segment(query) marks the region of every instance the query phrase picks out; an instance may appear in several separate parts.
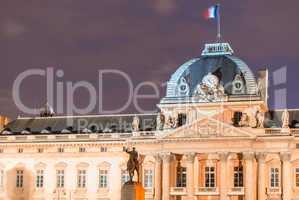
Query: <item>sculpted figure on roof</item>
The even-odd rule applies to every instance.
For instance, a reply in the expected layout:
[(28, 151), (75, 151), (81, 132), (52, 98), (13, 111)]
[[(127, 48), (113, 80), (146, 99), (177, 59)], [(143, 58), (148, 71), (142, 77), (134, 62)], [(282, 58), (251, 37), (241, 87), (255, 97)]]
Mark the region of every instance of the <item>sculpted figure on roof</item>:
[(211, 73), (208, 73), (202, 80), (202, 82), (198, 85), (197, 86), (194, 92), (195, 97), (196, 96), (199, 96), (204, 99), (209, 101), (213, 101), (217, 100), (223, 96), (224, 94), (224, 88), (220, 83), (219, 78)]
[(132, 130), (135, 131), (139, 131), (140, 121), (139, 117), (135, 116), (134, 116), (132, 124)]
[(289, 113), (287, 109), (285, 109), (282, 115), (281, 122), (282, 120), (282, 128), (287, 129), (285, 128), (289, 128)]
[(264, 125), (265, 113), (259, 111), (258, 110), (256, 114), (257, 124), (257, 128), (264, 128)]
[(163, 130), (165, 121), (165, 117), (163, 113), (161, 112), (159, 113), (158, 113), (156, 121), (156, 129), (159, 130)]

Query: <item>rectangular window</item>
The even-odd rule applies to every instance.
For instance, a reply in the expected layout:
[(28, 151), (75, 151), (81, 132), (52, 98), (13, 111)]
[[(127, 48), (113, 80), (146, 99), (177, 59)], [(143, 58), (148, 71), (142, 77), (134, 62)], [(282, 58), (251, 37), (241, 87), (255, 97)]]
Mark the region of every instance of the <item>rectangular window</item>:
[(296, 149), (299, 149), (299, 143), (296, 143)]
[(22, 188), (23, 186), (23, 180), (24, 182), (23, 177), (24, 179), (23, 174), (24, 174), (23, 170), (17, 170), (16, 173), (16, 187), (18, 188)]
[(108, 170), (99, 170), (99, 188), (107, 188), (108, 186)]
[(62, 147), (58, 148), (58, 152), (61, 153), (65, 152), (64, 151), (64, 148), (60, 148)]
[(123, 186), (124, 182), (125, 183), (129, 181), (130, 177), (129, 176), (129, 172), (128, 174), (127, 170), (122, 170), (121, 182)]
[(299, 168), (296, 168), (295, 175), (296, 187), (299, 187)]
[(102, 152), (107, 152), (107, 147), (101, 147), (100, 150)]
[(77, 179), (77, 187), (80, 188), (85, 188), (86, 186), (86, 170), (78, 170)]
[(275, 188), (275, 187), (279, 187), (279, 169), (277, 168), (271, 168), (271, 171), (270, 178), (271, 176), (270, 181), (270, 187)]
[(205, 187), (212, 188), (214, 188), (216, 184), (215, 183), (215, 167), (205, 167)]
[(4, 185), (4, 170), (0, 170), (0, 187), (1, 189)]
[(57, 170), (56, 173), (56, 187), (59, 188), (63, 188), (64, 186), (65, 177), (65, 173), (64, 170)]
[(38, 153), (43, 153), (44, 150), (42, 148), (38, 148)]
[(234, 187), (243, 187), (243, 167), (241, 166), (239, 167), (234, 167)]
[(36, 187), (39, 188), (43, 188), (44, 184), (44, 171), (42, 170), (37, 170), (36, 175)]
[(19, 148), (18, 151), (18, 153), (23, 153), (23, 149), (21, 148)]
[(187, 176), (186, 172), (186, 168), (184, 167), (178, 167), (177, 170), (177, 179), (176, 183), (177, 181), (176, 186), (179, 187), (186, 187), (186, 177), (187, 179), (186, 174)]
[(144, 187), (147, 188), (152, 188), (153, 184), (153, 170), (149, 169), (148, 170), (144, 170)]
[(84, 147), (80, 147), (79, 150), (79, 152), (84, 153), (82, 152), (86, 152), (86, 149)]

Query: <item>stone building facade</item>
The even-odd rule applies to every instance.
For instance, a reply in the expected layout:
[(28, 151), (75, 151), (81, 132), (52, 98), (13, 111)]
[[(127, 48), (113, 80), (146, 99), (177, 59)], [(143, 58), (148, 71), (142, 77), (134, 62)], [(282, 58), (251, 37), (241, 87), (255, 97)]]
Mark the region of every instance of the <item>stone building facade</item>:
[(206, 44), (201, 57), (192, 59), (178, 68), (168, 81), (166, 95), (158, 104), (159, 112), (151, 114), (71, 116), (56, 116), (47, 104), (40, 117), (26, 118), (18, 118), (7, 124), (0, 134), (0, 199), (7, 200), (70, 200), (121, 200), (121, 185), (129, 179), (126, 170), (127, 155), (124, 151), (124, 147), (136, 147), (139, 153), (141, 181), (146, 191), (146, 200), (261, 200), (272, 199), (295, 200), (299, 198), (299, 110), (283, 110), (269, 111), (267, 103), (267, 87), (268, 79), (267, 70), (260, 71), (257, 79), (243, 60), (233, 56), (233, 51), (228, 43)]
[(1, 116), (0, 114), (0, 129), (1, 131), (8, 122), (9, 122), (9, 118), (4, 116)]

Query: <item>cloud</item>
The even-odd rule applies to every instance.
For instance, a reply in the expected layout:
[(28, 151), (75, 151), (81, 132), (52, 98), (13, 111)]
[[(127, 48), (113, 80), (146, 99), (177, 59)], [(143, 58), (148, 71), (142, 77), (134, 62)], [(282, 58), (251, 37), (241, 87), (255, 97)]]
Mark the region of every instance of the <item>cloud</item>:
[(175, 0), (154, 0), (153, 2), (153, 6), (155, 10), (158, 14), (165, 15), (171, 15), (176, 12), (177, 8), (177, 4), (176, 4)]
[(9, 37), (16, 37), (22, 35), (26, 30), (26, 29), (24, 25), (18, 22), (11, 19), (2, 22), (1, 32), (4, 36)]
[(2, 89), (0, 89), (0, 115), (4, 115), (9, 117), (13, 117), (17, 112), (16, 106), (14, 104), (12, 99), (11, 92), (10, 90)]

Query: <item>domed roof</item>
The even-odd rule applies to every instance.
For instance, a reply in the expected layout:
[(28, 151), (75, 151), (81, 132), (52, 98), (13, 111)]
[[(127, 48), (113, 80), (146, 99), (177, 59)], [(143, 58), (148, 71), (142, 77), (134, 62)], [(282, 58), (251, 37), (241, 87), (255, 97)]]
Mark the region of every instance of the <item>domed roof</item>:
[[(225, 95), (257, 95), (257, 87), (256, 80), (252, 72), (246, 64), (240, 59), (232, 55), (232, 50), (226, 42), (221, 44), (227, 44), (226, 49), (222, 49), (221, 51), (214, 51), (209, 48), (204, 50), (201, 57), (192, 59), (187, 62), (178, 68), (174, 74), (171, 77), (167, 84), (166, 98), (181, 97), (189, 97), (194, 96), (199, 85), (203, 84), (204, 77), (210, 76), (211, 78), (216, 76), (219, 80), (219, 84), (224, 88)], [(235, 86), (240, 86), (241, 83), (243, 88), (238, 91)], [(235, 85), (238, 83), (239, 85)]]

